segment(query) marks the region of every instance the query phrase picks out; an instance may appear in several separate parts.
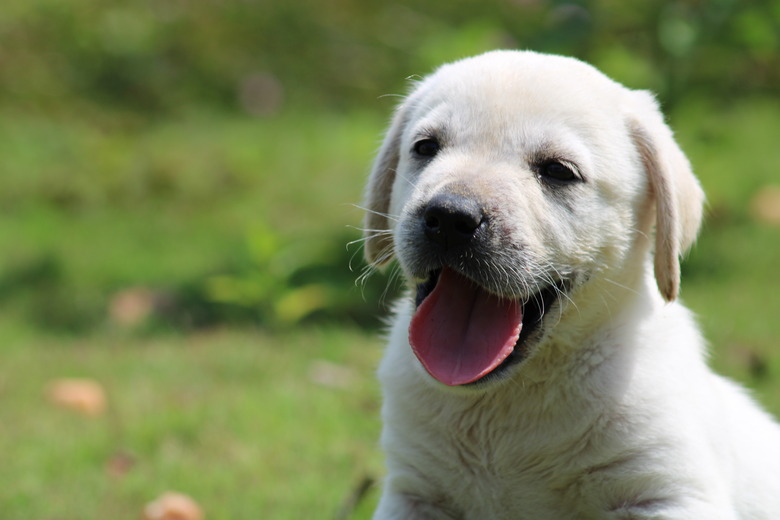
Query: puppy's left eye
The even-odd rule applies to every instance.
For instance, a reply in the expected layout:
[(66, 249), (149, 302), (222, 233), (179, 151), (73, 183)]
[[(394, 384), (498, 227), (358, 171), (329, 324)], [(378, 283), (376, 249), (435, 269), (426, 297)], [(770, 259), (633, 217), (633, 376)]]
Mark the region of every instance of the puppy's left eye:
[(418, 156), (430, 158), (435, 156), (439, 152), (440, 148), (439, 142), (436, 139), (429, 138), (418, 141), (414, 143), (413, 150)]
[(578, 176), (574, 168), (562, 162), (556, 161), (549, 161), (539, 166), (539, 175), (545, 180), (557, 183), (569, 183), (578, 180)]

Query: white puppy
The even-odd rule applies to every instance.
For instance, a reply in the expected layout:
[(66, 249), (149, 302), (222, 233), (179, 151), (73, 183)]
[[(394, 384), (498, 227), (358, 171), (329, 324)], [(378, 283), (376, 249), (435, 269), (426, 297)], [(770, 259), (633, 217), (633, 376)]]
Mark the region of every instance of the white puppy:
[(384, 393), (382, 441), (389, 469), (375, 519), (540, 520), (595, 519), (780, 520), (780, 428), (735, 385), (711, 372), (706, 364), (704, 343), (689, 311), (677, 302), (680, 254), (692, 244), (700, 223), (704, 195), (649, 92), (628, 90), (578, 60), (528, 52), (498, 51), (447, 65), (419, 83), (397, 111), (374, 166), (366, 192), (366, 256), (377, 267), (396, 257), (412, 291), (398, 306), (389, 345), (379, 371)]

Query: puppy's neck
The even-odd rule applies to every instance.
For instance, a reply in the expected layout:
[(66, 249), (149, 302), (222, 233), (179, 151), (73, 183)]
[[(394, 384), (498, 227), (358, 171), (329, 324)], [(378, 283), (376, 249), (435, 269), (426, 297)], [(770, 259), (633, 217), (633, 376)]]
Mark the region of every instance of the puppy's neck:
[[(624, 276), (620, 282), (611, 279), (593, 280), (579, 290), (566, 305), (557, 323), (553, 321), (543, 340), (535, 348), (533, 353), (518, 370), (514, 378), (517, 384), (527, 388), (531, 385), (541, 385), (552, 388), (562, 384), (562, 380), (581, 380), (588, 377), (588, 372), (604, 366), (609, 356), (619, 357), (621, 363), (628, 363), (624, 356), (631, 355), (630, 346), (637, 343), (626, 339), (642, 335), (639, 325), (644, 322), (636, 317), (653, 315), (666, 304), (657, 289), (652, 273), (652, 266), (648, 263), (644, 271), (634, 280)], [(577, 301), (589, 301), (590, 305), (577, 305)]]

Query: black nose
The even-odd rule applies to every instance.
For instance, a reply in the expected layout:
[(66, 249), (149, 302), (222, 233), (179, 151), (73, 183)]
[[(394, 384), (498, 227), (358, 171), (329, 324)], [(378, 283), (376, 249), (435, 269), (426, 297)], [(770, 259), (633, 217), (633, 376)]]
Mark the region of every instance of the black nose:
[(448, 192), (435, 195), (428, 203), (423, 213), (422, 217), (425, 235), (432, 241), (446, 249), (463, 246), (470, 242), (483, 224), (485, 220), (481, 205), (474, 199), (469, 196)]

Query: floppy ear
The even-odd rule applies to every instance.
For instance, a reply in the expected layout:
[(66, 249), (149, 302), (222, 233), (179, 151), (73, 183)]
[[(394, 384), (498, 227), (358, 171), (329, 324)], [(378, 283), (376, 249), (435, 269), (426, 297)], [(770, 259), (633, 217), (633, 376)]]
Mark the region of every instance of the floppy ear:
[(398, 107), (373, 165), (364, 194), (363, 206), (366, 211), (364, 218), (364, 255), (369, 264), (379, 267), (386, 265), (393, 258), (393, 240), (391, 235), (388, 215), (392, 191), (400, 156), (400, 150), (402, 134), (408, 119), (408, 104), (403, 104)]
[(666, 301), (672, 301), (678, 297), (680, 279), (679, 257), (688, 250), (695, 240), (702, 218), (704, 195), (687, 159), (675, 141), (672, 132), (666, 124), (653, 95), (645, 91), (632, 91), (634, 110), (629, 123), (631, 136), (638, 150), (649, 180), (650, 190), (655, 202), (655, 238), (654, 269), (658, 288)]

